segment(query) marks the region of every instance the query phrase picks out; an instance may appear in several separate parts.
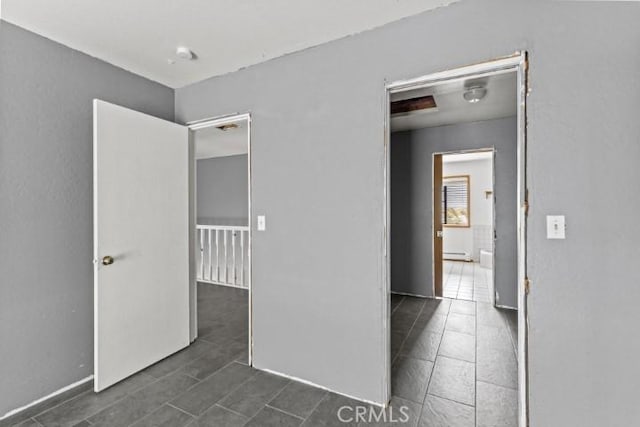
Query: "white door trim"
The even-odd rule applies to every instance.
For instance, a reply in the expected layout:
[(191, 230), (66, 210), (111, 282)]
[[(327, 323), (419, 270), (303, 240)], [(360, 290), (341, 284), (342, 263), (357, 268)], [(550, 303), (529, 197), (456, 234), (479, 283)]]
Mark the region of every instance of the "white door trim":
[(527, 53), (522, 50), (510, 56), (449, 70), (434, 73), (416, 78), (385, 83), (384, 110), (384, 150), (383, 173), (384, 188), (383, 193), (384, 204), (383, 209), (383, 246), (382, 250), (384, 258), (382, 275), (383, 279), (383, 317), (382, 334), (384, 367), (382, 393), (385, 402), (389, 402), (391, 395), (390, 319), (390, 296), (391, 292), (390, 263), (390, 144), (391, 139), (390, 120), (390, 94), (438, 85), (444, 82), (448, 82), (512, 72), (517, 72), (517, 121), (518, 131), (517, 152), (518, 174), (518, 312), (518, 419), (520, 427), (528, 427), (528, 398), (527, 299), (525, 287), (526, 273), (526, 245), (527, 241), (526, 228), (526, 107), (527, 85)]
[(248, 235), (248, 270), (247, 274), (248, 286), (248, 343), (249, 365), (253, 366), (252, 288), (252, 193), (251, 128), (251, 113), (235, 113), (226, 115), (194, 121), (186, 123), (190, 131), (190, 157), (192, 162), (191, 169), (190, 194), (190, 208), (192, 209), (190, 229), (190, 235), (192, 240), (191, 249), (194, 253), (190, 260), (190, 282), (193, 290), (192, 297), (191, 323), (193, 327), (191, 331), (191, 341), (195, 340), (197, 336), (197, 290), (195, 249), (197, 214), (196, 208), (197, 184), (195, 174), (195, 150), (193, 132), (202, 129), (221, 126), (239, 122), (246, 121), (247, 125), (248, 160), (248, 224), (249, 228)]

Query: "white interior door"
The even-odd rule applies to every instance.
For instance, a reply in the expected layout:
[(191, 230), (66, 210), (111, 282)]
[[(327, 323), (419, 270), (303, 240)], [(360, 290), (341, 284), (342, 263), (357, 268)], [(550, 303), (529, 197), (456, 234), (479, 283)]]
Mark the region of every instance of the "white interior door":
[(102, 101), (94, 100), (94, 384), (95, 392), (100, 391), (189, 345), (189, 169), (188, 128)]

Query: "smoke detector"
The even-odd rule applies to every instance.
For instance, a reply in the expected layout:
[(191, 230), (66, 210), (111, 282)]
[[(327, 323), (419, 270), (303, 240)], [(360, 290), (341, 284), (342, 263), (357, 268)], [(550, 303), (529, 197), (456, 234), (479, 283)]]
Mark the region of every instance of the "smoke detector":
[(482, 85), (476, 85), (466, 88), (463, 94), (463, 98), (467, 101), (471, 103), (476, 103), (485, 97), (487, 93), (487, 89)]
[(182, 46), (181, 46), (176, 49), (176, 56), (181, 59), (184, 60), (191, 60), (195, 59), (195, 55), (192, 50), (186, 47)]

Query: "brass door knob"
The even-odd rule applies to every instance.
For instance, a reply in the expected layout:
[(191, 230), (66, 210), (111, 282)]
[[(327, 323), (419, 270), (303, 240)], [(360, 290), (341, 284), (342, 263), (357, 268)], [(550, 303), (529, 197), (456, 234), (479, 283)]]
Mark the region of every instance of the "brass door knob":
[(111, 256), (104, 256), (102, 259), (102, 264), (105, 265), (109, 265), (113, 264), (114, 260), (115, 259)]

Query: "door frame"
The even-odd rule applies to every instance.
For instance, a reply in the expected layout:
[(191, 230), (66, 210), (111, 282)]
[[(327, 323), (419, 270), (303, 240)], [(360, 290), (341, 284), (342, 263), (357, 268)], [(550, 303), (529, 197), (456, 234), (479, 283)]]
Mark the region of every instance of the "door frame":
[(425, 75), (416, 78), (385, 83), (383, 100), (384, 124), (384, 137), (383, 142), (384, 158), (382, 167), (383, 179), (383, 246), (382, 251), (383, 257), (382, 276), (383, 280), (382, 329), (383, 356), (384, 364), (382, 395), (385, 403), (389, 402), (391, 395), (390, 318), (391, 291), (390, 228), (390, 144), (391, 140), (390, 119), (390, 104), (391, 94), (421, 88), (433, 86), (446, 82), (499, 74), (516, 71), (517, 79), (517, 151), (518, 189), (517, 193), (518, 259), (518, 340), (517, 348), (518, 370), (518, 426), (523, 427), (528, 426), (528, 409), (529, 405), (528, 386), (528, 329), (527, 300), (528, 286), (526, 253), (527, 247), (527, 225), (528, 195), (526, 179), (526, 109), (528, 61), (526, 51), (517, 51), (513, 54), (505, 57)]
[(248, 147), (247, 151), (248, 195), (248, 269), (247, 273), (248, 287), (248, 365), (253, 367), (253, 338), (252, 315), (252, 242), (253, 233), (252, 228), (252, 186), (251, 135), (252, 121), (250, 113), (234, 113), (225, 115), (188, 122), (186, 124), (189, 131), (190, 184), (189, 182), (190, 216), (189, 232), (190, 236), (190, 337), (192, 343), (197, 337), (197, 279), (195, 245), (197, 241), (197, 179), (194, 132), (205, 128), (216, 127), (246, 121), (247, 125), (247, 141)]
[[(493, 201), (492, 206), (492, 226), (494, 237), (492, 240), (492, 253), (495, 254), (495, 232), (496, 228), (495, 207), (495, 157), (496, 151), (495, 147), (484, 147), (486, 148), (467, 149), (463, 149), (439, 152), (432, 153), (432, 165), (435, 165), (435, 157), (455, 154), (476, 153), (492, 153), (491, 171), (492, 177), (492, 197)], [(443, 295), (437, 295), (436, 288), (436, 258), (435, 241), (437, 237), (433, 233), (432, 260), (433, 264), (432, 271), (434, 276), (432, 281), (433, 285), (432, 288), (433, 296), (439, 298), (444, 298)], [(433, 175), (432, 180), (432, 201), (433, 205), (432, 220), (432, 229), (435, 230), (436, 214), (436, 193), (435, 166), (432, 166)], [(492, 280), (495, 285), (495, 267), (492, 270)], [(493, 304), (495, 307), (495, 287), (494, 285), (493, 300)], [(443, 282), (441, 290), (444, 294), (444, 284)], [(444, 262), (444, 257), (440, 256), (441, 262)], [(441, 246), (444, 250), (444, 239)], [(442, 267), (441, 272), (444, 277), (444, 272)], [(467, 197), (470, 199), (470, 192)], [(509, 307), (500, 307), (503, 308), (511, 308)], [(494, 258), (494, 266), (495, 264), (495, 256)]]

